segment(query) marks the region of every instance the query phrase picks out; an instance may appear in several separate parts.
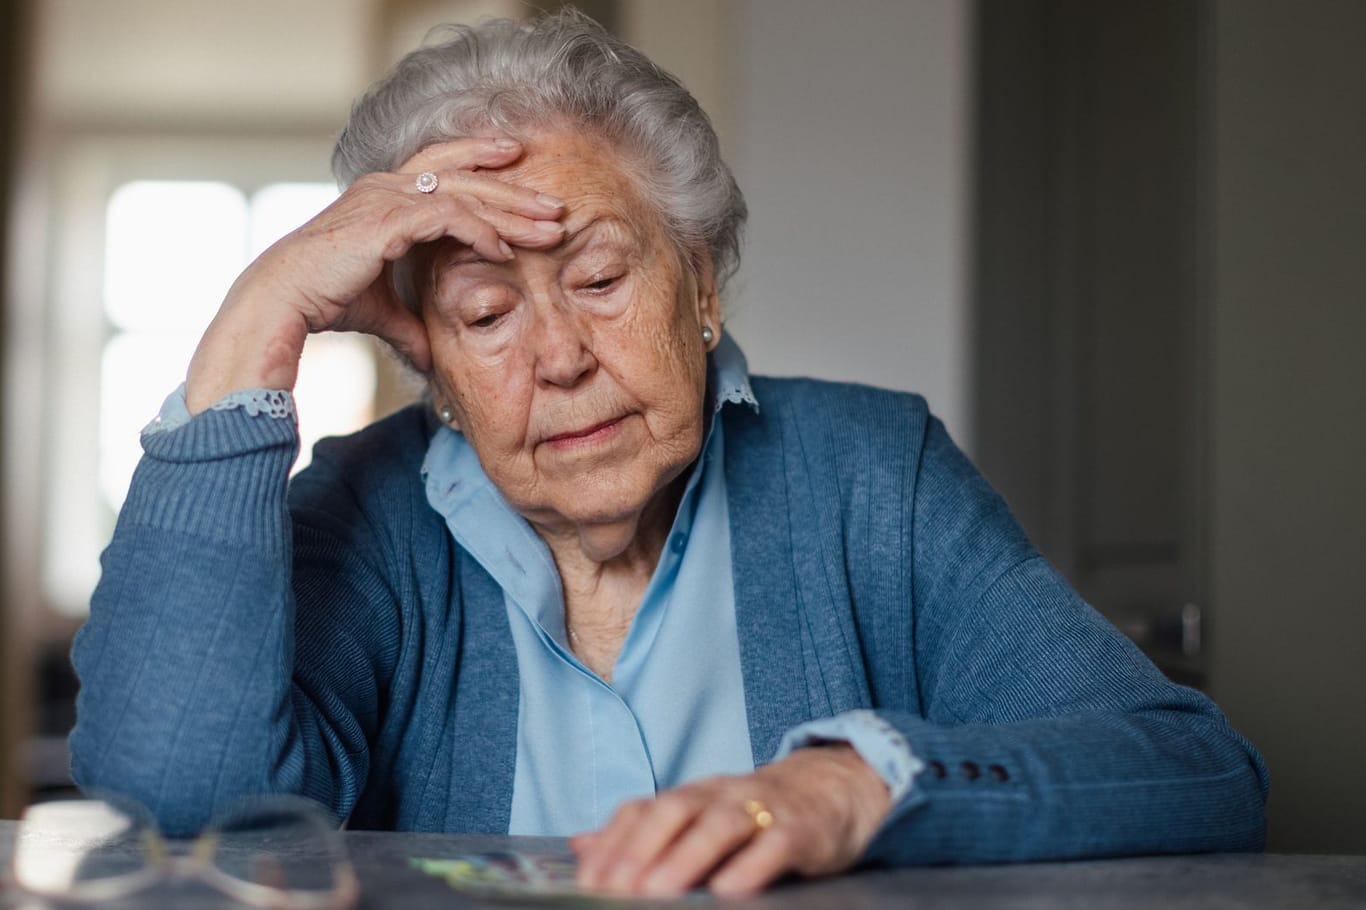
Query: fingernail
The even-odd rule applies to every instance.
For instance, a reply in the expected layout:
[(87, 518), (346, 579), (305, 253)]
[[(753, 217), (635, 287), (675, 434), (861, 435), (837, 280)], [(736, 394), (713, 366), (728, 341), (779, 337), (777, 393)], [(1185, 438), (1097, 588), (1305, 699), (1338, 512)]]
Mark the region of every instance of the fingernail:
[(537, 202), (545, 206), (558, 209), (564, 207), (564, 201), (550, 194), (542, 193), (536, 197)]
[(495, 146), (504, 150), (511, 150), (520, 147), (520, 143), (515, 140), (504, 137), (503, 138), (499, 138), (494, 141)]
[(562, 230), (562, 226), (559, 222), (553, 221), (535, 221), (534, 223), (537, 229), (542, 232), (548, 234), (557, 234)]
[(507, 259), (512, 259), (514, 255), (512, 248), (504, 241), (500, 239), (499, 244), (500, 250)]

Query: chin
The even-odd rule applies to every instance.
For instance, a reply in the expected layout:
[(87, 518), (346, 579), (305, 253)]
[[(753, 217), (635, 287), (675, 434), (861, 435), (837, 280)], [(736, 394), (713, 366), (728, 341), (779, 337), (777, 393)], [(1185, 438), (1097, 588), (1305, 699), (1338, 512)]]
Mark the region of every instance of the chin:
[(558, 503), (560, 514), (575, 524), (616, 524), (637, 522), (669, 482), (646, 482), (633, 478), (623, 478), (621, 471), (612, 471), (605, 477), (589, 477), (568, 485)]
[(590, 495), (578, 496), (570, 503), (566, 503), (564, 509), (557, 511), (570, 522), (577, 525), (596, 524), (602, 525), (617, 524), (637, 521), (644, 511), (649, 501), (628, 500), (618, 497), (595, 497)]

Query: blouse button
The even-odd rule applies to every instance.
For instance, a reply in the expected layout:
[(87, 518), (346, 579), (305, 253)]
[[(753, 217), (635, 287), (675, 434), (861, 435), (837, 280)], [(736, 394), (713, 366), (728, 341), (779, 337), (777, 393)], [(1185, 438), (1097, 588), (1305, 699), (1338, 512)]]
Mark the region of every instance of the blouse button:
[(941, 779), (945, 778), (947, 774), (947, 770), (944, 764), (939, 761), (935, 760), (928, 763), (928, 768), (932, 775), (937, 779)]
[(976, 780), (980, 775), (980, 769), (976, 763), (969, 761), (965, 761), (960, 766), (961, 773), (968, 780)]
[(998, 764), (993, 764), (988, 767), (988, 771), (993, 778), (999, 782), (1004, 782), (1009, 779), (1009, 775), (1005, 768)]

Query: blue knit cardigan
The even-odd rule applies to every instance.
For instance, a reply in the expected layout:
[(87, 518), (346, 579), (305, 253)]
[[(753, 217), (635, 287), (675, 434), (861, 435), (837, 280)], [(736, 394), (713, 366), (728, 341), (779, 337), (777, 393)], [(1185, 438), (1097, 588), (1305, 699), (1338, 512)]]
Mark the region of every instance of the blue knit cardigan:
[[(1006, 507), (915, 396), (819, 381), (754, 379), (762, 412), (730, 407), (724, 413), (736, 608), (750, 737), (756, 764), (770, 759), (785, 729), (854, 708), (875, 708), (929, 765), (875, 838), (865, 859), (896, 864), (1017, 860), (1262, 848), (1267, 775), (1259, 755), (1200, 693), (1172, 684), (1120, 633), (1086, 604), (1029, 544)], [(286, 483), (298, 442), (292, 422), (209, 410), (177, 430), (149, 436), (73, 657), (82, 685), (71, 746), (73, 775), (83, 787), (131, 793), (173, 833), (200, 828), (218, 806), (245, 795), (283, 791), (314, 797), (359, 828), (504, 833), (508, 826), (516, 746), (518, 673), (503, 597), (491, 578), (457, 545), (426, 500), (419, 469), (434, 425), (426, 410), (414, 406), (347, 438), (319, 444), (311, 467)]]

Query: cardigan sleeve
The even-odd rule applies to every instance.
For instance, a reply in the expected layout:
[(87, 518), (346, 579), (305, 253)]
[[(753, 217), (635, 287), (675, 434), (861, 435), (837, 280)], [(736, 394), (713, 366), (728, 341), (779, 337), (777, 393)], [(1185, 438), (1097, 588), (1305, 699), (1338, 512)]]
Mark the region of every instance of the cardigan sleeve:
[(207, 410), (177, 429), (144, 435), (144, 452), (107, 551), (88, 620), (77, 636), (72, 657), (81, 685), (70, 743), (73, 779), (86, 791), (115, 791), (146, 804), (169, 834), (187, 834), (204, 826), (215, 810), (245, 797), (272, 792), (298, 793), (316, 799), (344, 818), (368, 776), (368, 744), (380, 716), (379, 695), (396, 659), (397, 629), (392, 593), (368, 548), (330, 532), (324, 520), (293, 519), (285, 502), (289, 468), (299, 447), (294, 421), (252, 415), (240, 410)]
[(1205, 695), (1170, 682), (1122, 633), (1084, 602), (1050, 564), (1033, 550), (1001, 499), (950, 440), (941, 423), (929, 421), (909, 509), (912, 619), (905, 651), (914, 667), (919, 711), (880, 710), (926, 766), (874, 838), (865, 857), (870, 863), (903, 864), (1036, 860), (1158, 853), (1255, 850), (1263, 848), (1267, 774), (1261, 758)]

